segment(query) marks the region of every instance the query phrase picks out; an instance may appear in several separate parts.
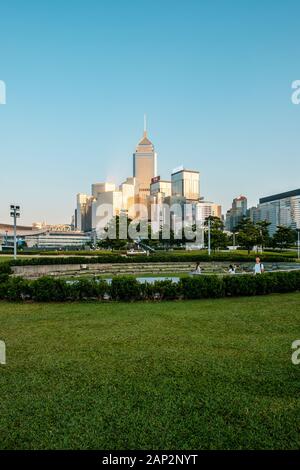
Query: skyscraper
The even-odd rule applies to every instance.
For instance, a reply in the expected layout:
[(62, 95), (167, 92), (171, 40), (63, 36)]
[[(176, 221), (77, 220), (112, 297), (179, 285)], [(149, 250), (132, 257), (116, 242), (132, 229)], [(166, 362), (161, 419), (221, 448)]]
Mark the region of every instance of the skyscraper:
[(199, 200), (200, 196), (200, 181), (199, 172), (190, 170), (181, 167), (175, 170), (174, 170), (171, 176), (172, 190), (172, 196), (179, 197), (184, 197), (188, 201), (195, 201)]
[(150, 193), (150, 187), (151, 179), (157, 175), (157, 155), (155, 152), (154, 147), (152, 143), (148, 138), (147, 134), (146, 125), (144, 125), (144, 131), (143, 136), (141, 140), (138, 144), (135, 152), (133, 155), (133, 175), (136, 179), (138, 190), (139, 195), (141, 199), (146, 198)]
[(242, 218), (247, 216), (247, 198), (244, 196), (240, 195), (240, 196), (234, 199), (233, 200), (231, 209), (227, 211), (226, 216), (226, 221), (225, 226), (227, 230), (231, 232), (235, 230), (237, 226), (242, 219)]

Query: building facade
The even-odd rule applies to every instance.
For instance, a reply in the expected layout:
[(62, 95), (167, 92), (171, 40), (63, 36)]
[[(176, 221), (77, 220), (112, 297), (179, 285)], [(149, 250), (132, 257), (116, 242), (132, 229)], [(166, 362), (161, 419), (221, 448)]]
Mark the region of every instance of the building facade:
[(146, 130), (144, 130), (143, 138), (141, 140), (138, 144), (135, 152), (133, 155), (133, 177), (136, 178), (136, 186), (138, 189), (137, 193), (139, 197), (140, 202), (145, 199), (150, 195), (150, 185), (151, 181), (157, 174), (157, 155), (154, 148), (152, 142), (148, 139)]
[(239, 223), (242, 219), (242, 218), (247, 216), (247, 199), (245, 196), (241, 195), (240, 196), (234, 199), (233, 200), (232, 204), (232, 208), (227, 211), (226, 216), (225, 227), (229, 232), (233, 232), (236, 228)]
[(251, 217), (254, 218), (258, 221), (270, 221), (269, 232), (271, 236), (275, 233), (279, 225), (285, 226), (294, 229), (300, 229), (300, 189), (294, 190), (266, 197), (260, 198), (258, 206)]
[(200, 200), (195, 206), (196, 216), (195, 216), (197, 220), (203, 222), (209, 217), (217, 217), (221, 219), (222, 217), (222, 209), (221, 205), (208, 201), (204, 201)]
[(195, 201), (199, 200), (200, 196), (200, 175), (198, 171), (189, 170), (182, 168), (178, 168), (180, 169), (174, 170), (171, 176), (172, 197), (183, 197), (189, 201)]

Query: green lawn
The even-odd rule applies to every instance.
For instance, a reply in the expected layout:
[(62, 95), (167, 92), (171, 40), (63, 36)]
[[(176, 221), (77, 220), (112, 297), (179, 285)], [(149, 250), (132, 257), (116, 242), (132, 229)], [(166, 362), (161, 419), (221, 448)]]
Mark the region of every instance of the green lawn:
[(9, 261), (13, 259), (13, 256), (7, 255), (0, 255), (0, 263)]
[(300, 367), (291, 363), (291, 342), (300, 338), (300, 293), (252, 298), (153, 303), (116, 304), (110, 303), (23, 304), (0, 303), (0, 339), (5, 340), (7, 347), (7, 365), (0, 368), (0, 449), (7, 449), (212, 449), (300, 449)]

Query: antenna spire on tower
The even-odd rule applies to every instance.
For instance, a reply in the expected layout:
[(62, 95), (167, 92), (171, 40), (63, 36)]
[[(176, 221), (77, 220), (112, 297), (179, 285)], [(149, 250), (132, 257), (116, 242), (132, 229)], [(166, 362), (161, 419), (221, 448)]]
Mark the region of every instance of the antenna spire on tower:
[(147, 133), (147, 121), (146, 114), (144, 114), (144, 135), (148, 134)]

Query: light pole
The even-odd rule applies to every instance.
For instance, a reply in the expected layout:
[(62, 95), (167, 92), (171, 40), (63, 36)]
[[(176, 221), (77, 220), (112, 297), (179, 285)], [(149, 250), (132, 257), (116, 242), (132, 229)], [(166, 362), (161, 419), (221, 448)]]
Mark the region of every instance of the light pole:
[(300, 227), (297, 231), (298, 237), (297, 243), (298, 261), (300, 258)]
[(209, 217), (208, 222), (208, 255), (211, 256), (211, 220)]
[(18, 205), (10, 205), (10, 216), (13, 217), (14, 221), (14, 259), (18, 258), (17, 257), (17, 245), (16, 226), (16, 219), (20, 217), (20, 206)]

